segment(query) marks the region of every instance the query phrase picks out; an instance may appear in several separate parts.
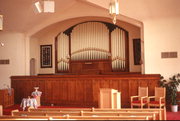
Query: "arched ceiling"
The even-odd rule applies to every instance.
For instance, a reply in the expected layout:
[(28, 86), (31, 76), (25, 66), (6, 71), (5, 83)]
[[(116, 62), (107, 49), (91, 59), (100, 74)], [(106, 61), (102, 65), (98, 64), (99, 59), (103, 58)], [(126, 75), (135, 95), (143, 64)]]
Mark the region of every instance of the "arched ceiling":
[[(55, 13), (43, 13), (39, 14), (35, 12), (34, 3), (38, 0), (0, 0), (0, 12), (4, 17), (4, 31), (12, 31), (28, 33), (30, 35), (52, 24), (69, 19), (88, 16), (108, 17), (110, 18), (108, 11), (109, 0), (54, 0), (55, 2)], [(180, 0), (119, 0), (120, 2), (120, 16), (118, 16), (118, 19), (124, 21), (128, 21), (128, 22), (138, 26), (140, 23), (148, 19), (163, 17), (175, 17), (180, 16), (180, 10), (179, 3), (180, 5)]]

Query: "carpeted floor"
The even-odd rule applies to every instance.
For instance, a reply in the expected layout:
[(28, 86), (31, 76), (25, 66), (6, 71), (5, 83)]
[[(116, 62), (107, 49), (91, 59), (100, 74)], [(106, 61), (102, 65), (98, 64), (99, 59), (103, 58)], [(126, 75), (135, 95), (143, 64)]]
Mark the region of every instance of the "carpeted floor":
[[(167, 111), (167, 120), (180, 120), (180, 111), (177, 112), (173, 112)], [(11, 111), (17, 109), (21, 111), (22, 111), (22, 107), (21, 109), (20, 105), (15, 105), (10, 107), (9, 107), (5, 109), (3, 109), (3, 115), (11, 115)], [(64, 108), (66, 107), (52, 106), (42, 106), (39, 108), (49, 108), (47, 107), (52, 108)]]

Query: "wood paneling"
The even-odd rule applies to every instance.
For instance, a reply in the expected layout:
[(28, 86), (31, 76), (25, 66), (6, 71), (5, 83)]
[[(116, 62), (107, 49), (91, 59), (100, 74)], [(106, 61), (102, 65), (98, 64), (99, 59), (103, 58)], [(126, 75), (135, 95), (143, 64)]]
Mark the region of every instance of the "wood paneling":
[(49, 105), (51, 104), (63, 106), (88, 107), (98, 107), (99, 95), (100, 88), (110, 88), (115, 89), (121, 92), (121, 97), (122, 107), (130, 107), (130, 96), (137, 95), (138, 87), (139, 86), (148, 86), (149, 91), (149, 95), (152, 96), (154, 95), (154, 86), (158, 86), (158, 82), (160, 79), (160, 75), (156, 74), (151, 75), (131, 74), (122, 74), (120, 75), (50, 75), (28, 76), (12, 76), (11, 79), (12, 88), (14, 88), (15, 92), (15, 103), (20, 104), (22, 99), (30, 95), (31, 95), (32, 90), (33, 92), (35, 86), (38, 86), (40, 91), (42, 91), (41, 102), (42, 105)]
[(14, 105), (14, 89), (9, 89), (11, 90), (6, 89), (2, 89), (1, 91), (0, 89), (0, 105), (4, 106), (2, 107), (4, 108)]
[(107, 59), (108, 60), (95, 60), (87, 61), (89, 60), (81, 61), (70, 61), (71, 73), (82, 74), (100, 74), (104, 72), (110, 72), (112, 71), (111, 64), (111, 60)]

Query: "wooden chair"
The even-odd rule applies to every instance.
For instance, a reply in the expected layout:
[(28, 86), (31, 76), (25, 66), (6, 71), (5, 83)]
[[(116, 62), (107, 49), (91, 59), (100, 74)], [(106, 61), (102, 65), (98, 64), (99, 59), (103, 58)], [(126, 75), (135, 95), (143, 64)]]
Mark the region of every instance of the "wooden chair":
[(142, 108), (143, 108), (143, 106), (147, 105), (148, 95), (148, 87), (138, 87), (138, 96), (131, 96), (131, 108), (133, 108), (133, 106), (138, 106)]
[(160, 108), (165, 106), (165, 100), (166, 92), (165, 88), (161, 87), (155, 87), (155, 96), (152, 96), (148, 97), (148, 108), (153, 107), (159, 107)]

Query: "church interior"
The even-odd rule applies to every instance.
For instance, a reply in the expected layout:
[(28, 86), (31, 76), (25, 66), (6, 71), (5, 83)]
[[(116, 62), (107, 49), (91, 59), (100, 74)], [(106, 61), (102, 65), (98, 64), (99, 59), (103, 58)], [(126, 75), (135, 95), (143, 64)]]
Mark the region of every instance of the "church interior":
[(180, 82), (180, 47), (179, 49), (180, 38), (179, 34), (180, 28), (180, 0), (78, 0), (0, 0), (0, 101), (0, 120), (15, 120), (20, 119), (24, 120), (28, 119), (33, 120), (61, 120), (65, 119), (86, 120), (180, 120), (178, 106), (180, 110), (180, 90), (179, 86)]

